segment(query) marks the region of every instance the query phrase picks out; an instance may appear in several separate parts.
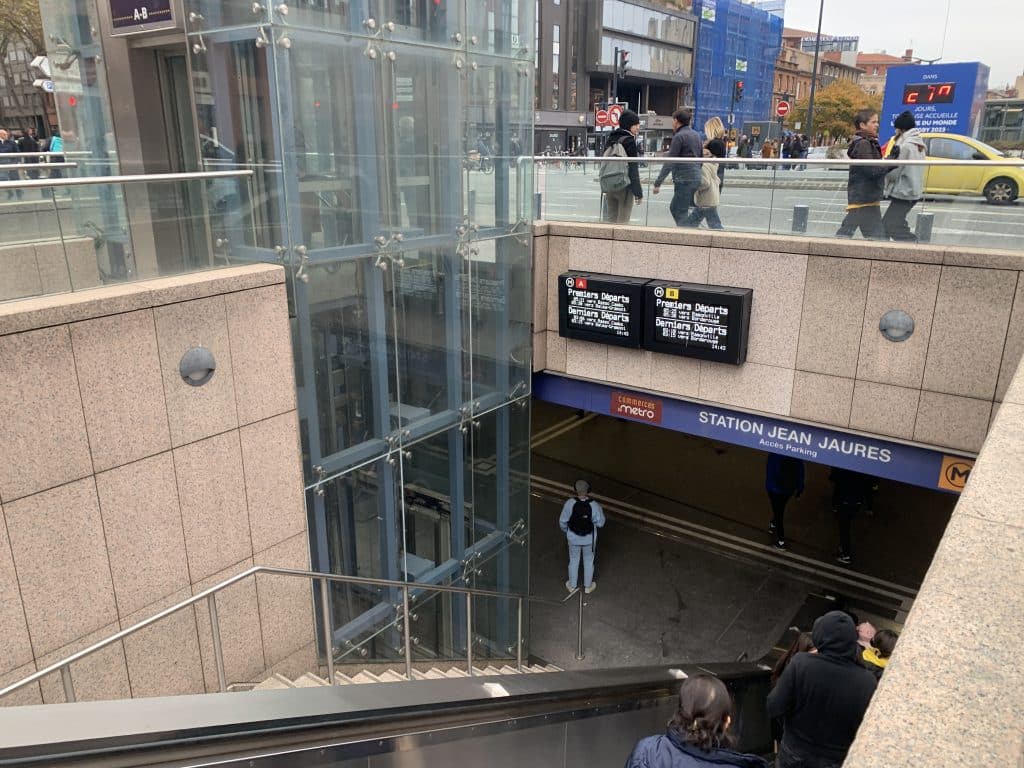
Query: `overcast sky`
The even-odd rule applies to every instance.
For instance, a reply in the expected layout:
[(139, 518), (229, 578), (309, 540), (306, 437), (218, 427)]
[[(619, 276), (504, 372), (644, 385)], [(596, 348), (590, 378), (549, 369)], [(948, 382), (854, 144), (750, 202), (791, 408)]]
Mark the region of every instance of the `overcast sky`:
[[(1021, 43), (1021, 33), (1024, 28), (1024, 4), (1019, 0), (948, 0), (950, 8), (948, 31), (943, 52), (943, 33), (946, 16), (947, 0), (824, 0), (823, 34), (859, 36), (861, 52), (885, 51), (893, 55), (902, 55), (906, 48), (913, 48), (916, 56), (927, 59), (943, 56), (943, 62), (960, 62), (979, 61), (991, 67), (990, 87), (1001, 87), (1008, 83), (1012, 85), (1017, 75), (1024, 73), (1024, 54)], [(786, 0), (786, 26), (815, 31), (817, 27), (819, 0)]]

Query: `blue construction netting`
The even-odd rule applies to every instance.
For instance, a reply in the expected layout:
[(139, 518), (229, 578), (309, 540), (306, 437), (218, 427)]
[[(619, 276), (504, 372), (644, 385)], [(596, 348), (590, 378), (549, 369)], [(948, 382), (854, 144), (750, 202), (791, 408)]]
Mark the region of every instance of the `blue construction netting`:
[[(775, 63), (781, 47), (783, 20), (780, 16), (734, 0), (695, 0), (694, 11), (699, 20), (698, 39), (694, 84), (695, 126), (699, 131), (708, 118), (718, 115), (727, 126), (731, 105), (735, 125), (739, 130), (747, 122), (774, 119), (771, 113)], [(732, 104), (735, 80), (743, 80), (743, 100)]]

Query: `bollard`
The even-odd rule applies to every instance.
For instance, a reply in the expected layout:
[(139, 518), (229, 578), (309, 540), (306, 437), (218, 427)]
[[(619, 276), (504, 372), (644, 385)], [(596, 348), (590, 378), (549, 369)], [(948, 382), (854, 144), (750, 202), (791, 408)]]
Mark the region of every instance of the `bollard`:
[(534, 220), (542, 220), (542, 193), (538, 192), (534, 196)]
[(917, 216), (915, 232), (918, 242), (931, 242), (934, 219), (934, 214), (930, 213), (919, 213)]
[(795, 205), (793, 210), (792, 231), (795, 232), (806, 233), (809, 219), (809, 205)]

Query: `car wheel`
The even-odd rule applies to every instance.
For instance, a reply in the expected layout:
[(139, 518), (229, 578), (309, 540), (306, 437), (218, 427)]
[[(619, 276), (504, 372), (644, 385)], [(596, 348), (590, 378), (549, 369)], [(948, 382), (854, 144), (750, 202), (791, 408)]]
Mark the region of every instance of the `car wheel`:
[(991, 204), (998, 205), (1003, 204), (1003, 205), (1012, 203), (1018, 196), (1018, 186), (1012, 179), (1002, 177), (991, 180), (986, 186), (983, 193), (987, 201)]

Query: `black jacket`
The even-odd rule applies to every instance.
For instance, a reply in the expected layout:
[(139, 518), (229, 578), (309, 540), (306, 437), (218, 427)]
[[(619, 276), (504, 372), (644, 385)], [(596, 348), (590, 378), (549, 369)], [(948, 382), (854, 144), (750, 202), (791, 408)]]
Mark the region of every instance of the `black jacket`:
[(784, 725), (783, 743), (794, 754), (842, 763), (852, 743), (877, 684), (874, 676), (860, 664), (856, 629), (850, 616), (840, 611), (832, 611), (819, 618), (813, 625), (812, 637), (817, 653), (801, 653), (794, 656), (768, 697), (768, 716), (782, 718)]
[(725, 766), (733, 766), (737, 768), (767, 768), (767, 763), (756, 755), (740, 753), (725, 749), (718, 749), (707, 751), (685, 743), (677, 732), (670, 729), (665, 735), (648, 737), (638, 741), (624, 768), (711, 768)]
[[(688, 126), (683, 126), (674, 135), (667, 156), (672, 157), (690, 157), (699, 158), (703, 157), (703, 144), (698, 133)], [(673, 183), (692, 182), (699, 182), (701, 175), (701, 163), (681, 164), (664, 164), (657, 177), (654, 186), (659, 187), (665, 179), (671, 172)]]
[[(848, 185), (848, 205), (878, 204), (882, 199), (886, 174), (891, 170), (893, 166), (851, 166), (849, 170)], [(876, 136), (858, 131), (853, 138), (847, 150), (848, 157), (852, 159), (875, 160), (882, 159), (881, 149)]]
[[(620, 128), (616, 128), (609, 136), (607, 147), (616, 142), (621, 143), (628, 157), (639, 157), (639, 153), (636, 144), (635, 138), (630, 131)], [(640, 179), (639, 169), (637, 163), (628, 163), (628, 170), (630, 181), (630, 188), (634, 197), (641, 200), (643, 196), (643, 190)]]
[[(0, 141), (0, 155), (18, 153), (19, 151), (17, 143), (10, 138), (4, 141)], [(20, 162), (20, 158), (0, 158), (0, 165), (16, 164)]]
[[(19, 152), (26, 153), (32, 153), (41, 151), (39, 141), (35, 138), (27, 134), (18, 139), (18, 144)], [(39, 157), (25, 158), (23, 162), (30, 164), (39, 162)]]

